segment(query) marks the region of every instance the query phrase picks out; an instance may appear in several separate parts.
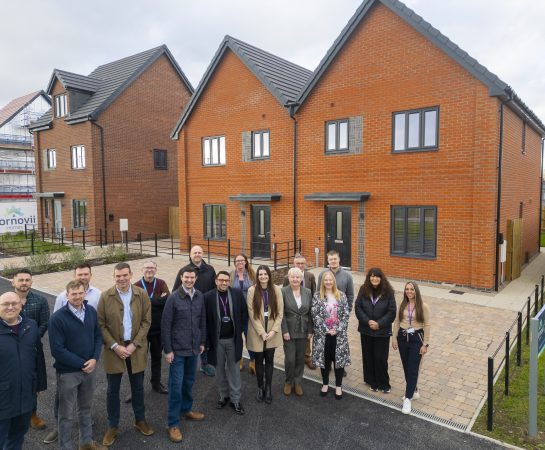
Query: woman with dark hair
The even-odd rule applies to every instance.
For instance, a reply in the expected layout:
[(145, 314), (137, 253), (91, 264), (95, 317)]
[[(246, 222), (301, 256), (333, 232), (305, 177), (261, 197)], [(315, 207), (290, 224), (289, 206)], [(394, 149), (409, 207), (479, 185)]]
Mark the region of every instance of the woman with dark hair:
[(418, 285), (415, 282), (411, 281), (405, 284), (403, 299), (400, 305), (398, 313), (394, 322), (393, 330), (392, 347), (395, 350), (399, 349), (406, 382), (406, 387), (402, 411), (405, 415), (411, 412), (411, 401), (420, 398), (417, 386), (419, 370), (422, 357), (427, 353), (429, 345), (430, 325), (430, 315), (428, 305), (423, 302)]
[[(249, 263), (246, 254), (240, 253), (234, 256), (234, 263), (235, 269), (230, 272), (230, 283), (231, 287), (242, 291), (245, 301), (247, 298), (247, 293), (249, 288), (255, 284), (256, 280), (255, 272)], [(248, 367), (251, 373), (255, 375), (255, 357), (253, 352), (248, 351), (250, 358)], [(246, 342), (248, 338), (248, 322), (243, 323), (243, 330)], [(243, 370), (244, 366), (244, 358), (240, 358), (240, 370)]]
[(350, 313), (350, 309), (346, 295), (342, 291), (338, 290), (334, 273), (328, 270), (321, 276), (319, 289), (314, 295), (312, 302), (311, 313), (314, 324), (314, 337), (312, 353), (312, 362), (321, 369), (322, 385), (320, 395), (324, 397), (328, 394), (329, 386), (329, 374), (332, 362), (334, 370), (336, 391), (334, 397), (338, 400), (342, 399), (342, 383), (344, 368), (351, 364), (347, 331)]
[(392, 326), (396, 313), (396, 306), (394, 290), (381, 269), (372, 267), (368, 272), (364, 283), (359, 290), (355, 305), (355, 311), (359, 324), (358, 329), (360, 333), (362, 349), (364, 382), (370, 385), (370, 390), (374, 392), (379, 390), (384, 393), (389, 393), (391, 389), (388, 372), (389, 339), (392, 334)]
[(257, 284), (248, 288), (247, 301), (249, 321), (247, 345), (248, 350), (254, 352), (256, 364), (256, 375), (258, 387), (256, 398), (258, 402), (264, 401), (269, 405), (272, 401), (271, 387), (274, 364), (275, 348), (282, 346), (282, 338), (281, 327), (283, 316), (283, 303), (281, 289), (273, 284), (270, 268), (265, 265), (260, 265), (257, 270)]

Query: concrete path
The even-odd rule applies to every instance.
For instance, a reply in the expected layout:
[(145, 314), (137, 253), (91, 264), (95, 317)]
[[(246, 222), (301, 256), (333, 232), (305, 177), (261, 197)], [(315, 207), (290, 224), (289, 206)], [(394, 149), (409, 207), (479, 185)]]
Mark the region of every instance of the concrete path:
[[(420, 285), (425, 300), (431, 308), (432, 322), (430, 350), (423, 360), (419, 383), (421, 398), (413, 403), (414, 415), (462, 430), (469, 430), (478, 410), (486, 395), (487, 356), (498, 346), (506, 331), (516, 318), (516, 311), (522, 308), (545, 271), (545, 253), (541, 253), (524, 270), (521, 277), (511, 283), (499, 293), (492, 293), (463, 289), (463, 294), (451, 293), (452, 286), (430, 285)], [(361, 347), (356, 318), (352, 315), (349, 326), (350, 346), (352, 365), (347, 369), (348, 375), (344, 382), (346, 390), (366, 399), (394, 408), (401, 408), (405, 385), (398, 353), (391, 350), (389, 359), (392, 390), (391, 394), (378, 394), (369, 392), (362, 379)], [(34, 287), (53, 294), (61, 291), (72, 276), (71, 271), (34, 276)], [(172, 286), (177, 271), (187, 260), (185, 256), (173, 258), (167, 257), (154, 258), (158, 264), (158, 276)], [(93, 267), (93, 285), (105, 290), (113, 284), (113, 265)], [(217, 270), (230, 270), (225, 260), (216, 260), (212, 258), (211, 263)], [(404, 281), (396, 279), (392, 281), (397, 293), (396, 298), (400, 302)], [(143, 261), (131, 261), (136, 282)], [(353, 272), (357, 292), (364, 279), (364, 274)], [(320, 380), (319, 371), (306, 370), (305, 374), (309, 379)], [(280, 349), (276, 357), (277, 367), (283, 367), (283, 355)], [(316, 268), (312, 272), (319, 273), (324, 269)], [(11, 259), (10, 264), (18, 262)]]

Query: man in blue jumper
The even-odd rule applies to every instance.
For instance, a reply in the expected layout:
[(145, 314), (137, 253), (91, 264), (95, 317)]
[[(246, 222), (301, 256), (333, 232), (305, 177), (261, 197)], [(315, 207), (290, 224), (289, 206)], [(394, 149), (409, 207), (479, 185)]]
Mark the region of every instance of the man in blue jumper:
[(57, 373), (57, 387), (59, 395), (59, 446), (61, 450), (68, 450), (73, 448), (71, 436), (75, 412), (77, 406), (80, 436), (80, 449), (89, 450), (107, 448), (93, 441), (92, 434), (92, 420), (91, 413), (92, 401), (96, 385), (96, 364), (100, 357), (102, 342), (102, 336), (98, 322), (96, 309), (89, 306), (84, 298), (85, 290), (83, 283), (75, 279), (67, 284), (66, 289), (68, 303), (52, 315), (49, 325), (49, 335), (51, 351), (55, 361), (54, 365)]

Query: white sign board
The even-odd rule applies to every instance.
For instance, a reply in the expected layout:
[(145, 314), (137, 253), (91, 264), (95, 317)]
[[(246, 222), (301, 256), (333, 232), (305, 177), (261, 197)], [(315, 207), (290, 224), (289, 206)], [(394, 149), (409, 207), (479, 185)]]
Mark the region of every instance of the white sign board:
[(12, 201), (10, 202), (0, 202), (0, 234), (7, 233), (14, 233), (25, 230), (25, 224), (29, 230), (30, 229), (37, 227), (37, 208), (36, 201), (27, 201), (23, 202)]
[(128, 219), (120, 219), (120, 231), (128, 231)]

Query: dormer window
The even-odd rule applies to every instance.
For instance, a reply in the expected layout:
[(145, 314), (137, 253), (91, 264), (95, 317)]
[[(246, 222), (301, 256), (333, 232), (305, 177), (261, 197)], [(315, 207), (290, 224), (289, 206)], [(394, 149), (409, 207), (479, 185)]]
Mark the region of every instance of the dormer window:
[(55, 98), (55, 117), (58, 118), (63, 117), (67, 115), (67, 95), (65, 94), (60, 94), (62, 95), (57, 95)]

